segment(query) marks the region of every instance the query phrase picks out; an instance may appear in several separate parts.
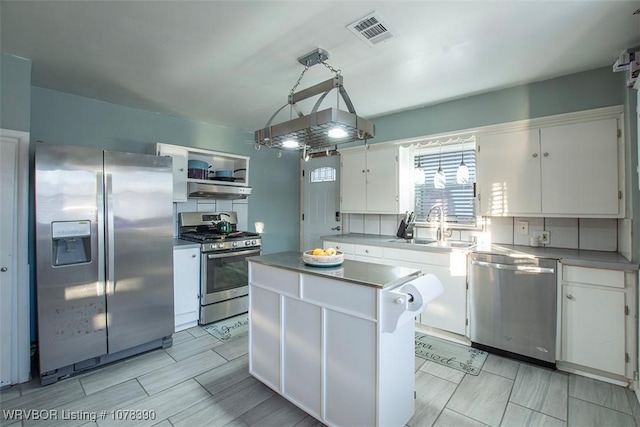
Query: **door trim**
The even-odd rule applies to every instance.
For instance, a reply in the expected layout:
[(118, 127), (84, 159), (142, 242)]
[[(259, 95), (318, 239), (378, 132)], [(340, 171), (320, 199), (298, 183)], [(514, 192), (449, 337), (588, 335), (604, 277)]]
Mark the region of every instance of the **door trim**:
[(31, 292), (28, 253), (28, 232), (29, 216), (28, 205), (29, 183), (29, 140), (30, 136), (28, 132), (5, 129), (0, 129), (0, 137), (15, 140), (17, 144), (17, 160), (16, 223), (17, 245), (15, 249), (16, 259), (16, 280), (14, 284), (14, 290), (17, 300), (17, 305), (14, 319), (11, 342), (12, 349), (11, 376), (12, 385), (30, 380), (31, 361), (30, 356), (31, 328), (30, 322)]

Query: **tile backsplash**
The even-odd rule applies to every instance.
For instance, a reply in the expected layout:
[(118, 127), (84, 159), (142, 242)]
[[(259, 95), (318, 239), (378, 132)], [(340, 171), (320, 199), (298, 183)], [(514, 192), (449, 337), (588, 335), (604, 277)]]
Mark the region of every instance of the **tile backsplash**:
[[(490, 233), (492, 243), (501, 244), (530, 245), (532, 237), (537, 238), (543, 230), (549, 234), (549, 243), (543, 246), (558, 248), (593, 250), (612, 252), (619, 252), (628, 259), (631, 254), (631, 219), (548, 218), (530, 217), (484, 217), (484, 231)], [(379, 235), (395, 235), (403, 215), (351, 214), (343, 214), (343, 227), (344, 233), (359, 233)], [(474, 230), (457, 230), (453, 229), (452, 239), (470, 240), (481, 232)], [(435, 229), (429, 228), (420, 228), (415, 230), (419, 237), (435, 237)], [(518, 224), (521, 220), (526, 222), (527, 234), (518, 233)]]

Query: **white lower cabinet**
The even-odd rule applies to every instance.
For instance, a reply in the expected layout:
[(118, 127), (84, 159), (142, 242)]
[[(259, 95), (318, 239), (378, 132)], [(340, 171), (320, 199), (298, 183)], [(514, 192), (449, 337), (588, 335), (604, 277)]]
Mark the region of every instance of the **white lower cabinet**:
[(430, 303), (420, 316), (419, 323), (426, 326), (435, 328), (460, 335), (466, 335), (467, 312), (466, 293), (466, 252), (462, 251), (440, 252), (441, 253), (385, 248), (384, 263), (392, 265), (397, 265), (418, 268), (425, 274), (434, 274), (442, 283), (444, 290), (443, 294)]
[(174, 264), (174, 302), (175, 332), (197, 325), (199, 317), (200, 266), (200, 248), (182, 248), (176, 247), (173, 252)]
[(629, 314), (634, 312), (634, 280), (625, 280), (626, 274), (622, 271), (571, 266), (564, 266), (562, 283), (561, 360), (603, 374), (613, 374), (620, 377), (632, 378), (635, 367), (635, 349), (632, 344), (634, 340), (633, 336), (635, 316)]

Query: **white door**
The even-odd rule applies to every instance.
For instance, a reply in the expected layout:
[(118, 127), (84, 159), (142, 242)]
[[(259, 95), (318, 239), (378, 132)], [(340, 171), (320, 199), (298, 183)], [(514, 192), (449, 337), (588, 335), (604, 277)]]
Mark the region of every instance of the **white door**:
[(301, 227), (301, 251), (322, 247), (321, 235), (341, 234), (341, 218), (339, 200), (339, 155), (312, 158), (303, 164), (304, 171), (302, 188), (304, 205), (302, 209), (303, 217)]
[(0, 343), (0, 387), (25, 382), (30, 379), (30, 301), (28, 259), (28, 242), (29, 136), (28, 132), (0, 129)]
[(18, 145), (16, 141), (3, 137), (0, 143), (0, 285), (0, 339), (2, 343), (0, 347), (0, 386), (11, 385), (13, 353), (15, 347), (13, 337), (16, 303), (15, 294), (17, 266), (14, 251), (17, 245), (15, 231), (15, 218), (17, 178), (16, 169), (16, 164)]

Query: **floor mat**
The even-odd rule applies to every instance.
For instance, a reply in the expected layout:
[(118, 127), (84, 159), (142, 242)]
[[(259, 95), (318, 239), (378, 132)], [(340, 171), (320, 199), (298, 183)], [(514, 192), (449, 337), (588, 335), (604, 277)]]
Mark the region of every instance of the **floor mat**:
[(244, 333), (248, 332), (249, 326), (248, 314), (241, 314), (243, 315), (236, 316), (203, 326), (206, 331), (221, 341), (225, 341), (240, 335)]
[(478, 375), (487, 357), (488, 353), (477, 349), (430, 336), (417, 332), (415, 333), (415, 355), (426, 360), (456, 369), (472, 375)]

